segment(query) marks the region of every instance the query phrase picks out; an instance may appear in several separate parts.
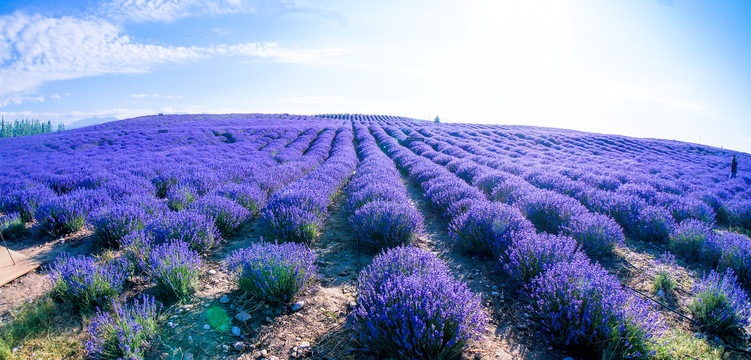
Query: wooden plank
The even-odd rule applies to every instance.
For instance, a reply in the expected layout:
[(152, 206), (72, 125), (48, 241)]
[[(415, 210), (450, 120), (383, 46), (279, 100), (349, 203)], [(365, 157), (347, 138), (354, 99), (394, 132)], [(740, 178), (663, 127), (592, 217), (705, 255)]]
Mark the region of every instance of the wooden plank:
[(4, 247), (0, 246), (0, 287), (23, 275), (35, 269), (40, 266), (40, 263), (20, 253), (10, 250), (11, 253), (15, 262), (15, 266), (8, 253), (8, 250)]

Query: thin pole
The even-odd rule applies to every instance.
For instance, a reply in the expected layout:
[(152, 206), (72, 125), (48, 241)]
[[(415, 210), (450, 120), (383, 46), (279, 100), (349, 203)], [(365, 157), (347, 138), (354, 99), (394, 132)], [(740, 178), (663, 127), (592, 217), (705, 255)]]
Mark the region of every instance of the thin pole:
[(7, 245), (7, 243), (3, 236), (1, 230), (0, 233), (0, 239), (2, 239), (2, 240), (10, 258), (11, 259), (14, 266), (16, 265), (15, 261), (12, 256), (11, 252)]

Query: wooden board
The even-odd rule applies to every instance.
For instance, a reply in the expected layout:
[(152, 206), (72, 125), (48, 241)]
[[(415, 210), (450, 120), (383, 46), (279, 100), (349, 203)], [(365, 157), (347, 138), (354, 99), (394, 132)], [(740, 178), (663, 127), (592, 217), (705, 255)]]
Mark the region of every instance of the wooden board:
[(0, 287), (23, 275), (39, 267), (40, 263), (12, 250), (9, 250), (15, 261), (15, 266), (8, 253), (8, 250), (4, 247), (0, 246)]

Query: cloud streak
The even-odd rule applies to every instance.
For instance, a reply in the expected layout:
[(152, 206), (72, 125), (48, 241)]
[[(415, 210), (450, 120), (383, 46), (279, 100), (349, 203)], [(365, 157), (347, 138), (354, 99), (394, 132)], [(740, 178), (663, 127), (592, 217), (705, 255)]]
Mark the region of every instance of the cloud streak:
[(283, 47), (275, 43), (250, 43), (230, 45), (225, 44), (206, 47), (164, 46), (134, 42), (125, 34), (121, 27), (101, 18), (48, 17), (17, 12), (9, 15), (0, 16), (0, 101), (0, 107), (34, 98), (33, 90), (46, 82), (109, 74), (145, 73), (162, 64), (181, 63), (215, 56), (241, 56), (277, 62), (301, 64), (313, 64), (326, 63), (343, 52), (337, 49), (292, 49)]

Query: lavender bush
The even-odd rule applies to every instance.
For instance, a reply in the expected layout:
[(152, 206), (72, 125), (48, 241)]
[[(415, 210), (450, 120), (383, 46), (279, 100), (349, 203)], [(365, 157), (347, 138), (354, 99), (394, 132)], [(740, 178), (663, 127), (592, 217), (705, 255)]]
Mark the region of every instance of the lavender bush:
[(235, 202), (227, 198), (213, 195), (207, 195), (196, 201), (191, 205), (191, 209), (204, 214), (215, 220), (216, 227), (224, 238), (231, 235), (250, 217), (250, 212)]
[(580, 249), (575, 239), (565, 236), (552, 235), (547, 233), (535, 234), (531, 233), (523, 237), (516, 239), (509, 248), (505, 257), (501, 258), (501, 262), (505, 271), (512, 280), (521, 285), (526, 284), (549, 267), (560, 262), (568, 263), (585, 260), (586, 256)]
[(156, 282), (156, 290), (166, 299), (171, 299), (182, 300), (188, 298), (197, 290), (199, 283), (201, 260), (200, 254), (190, 249), (190, 245), (181, 241), (172, 241), (170, 242), (153, 246), (145, 257), (146, 262), (141, 265), (152, 280)]
[(562, 229), (562, 233), (575, 239), (588, 256), (598, 258), (611, 255), (616, 245), (623, 244), (625, 240), (622, 228), (611, 218), (605, 215), (586, 212), (573, 217), (570, 220)]
[(497, 257), (502, 254), (515, 238), (522, 237), (534, 231), (533, 225), (515, 208), (505, 204), (485, 202), (473, 206), (465, 213), (456, 219), (451, 225), (449, 234), (457, 245), (473, 253)]
[(17, 213), (11, 213), (4, 215), (0, 215), (0, 234), (6, 239), (12, 239), (16, 238), (20, 236), (26, 231), (25, 224), (22, 218), (20, 213), (16, 212)]
[(692, 219), (686, 219), (678, 224), (673, 230), (669, 237), (669, 246), (672, 251), (689, 259), (698, 259), (702, 249), (713, 234), (712, 231), (712, 226), (698, 220)]
[(310, 286), (316, 277), (317, 269), (315, 265), (316, 254), (304, 244), (291, 243), (275, 244), (260, 242), (250, 247), (233, 252), (226, 261), (227, 269), (233, 274), (241, 289), (262, 301), (271, 302), (289, 302), (298, 294)]
[(198, 196), (197, 191), (193, 188), (189, 186), (183, 185), (178, 185), (170, 188), (166, 193), (167, 205), (171, 210), (176, 211), (184, 210), (191, 204), (195, 201)]
[(722, 274), (712, 271), (707, 275), (703, 277), (702, 281), (696, 284), (693, 290), (694, 299), (689, 308), (695, 320), (704, 328), (713, 333), (722, 335), (731, 333), (736, 329), (748, 324), (751, 313), (751, 306), (747, 295), (737, 282), (737, 278), (731, 269)]
[(260, 219), (262, 231), (264, 236), (277, 240), (305, 243), (309, 243), (319, 235), (319, 230), (321, 226), (320, 219), (314, 212), (306, 210), (292, 204), (278, 202), (268, 205), (262, 210)]
[(147, 232), (153, 237), (156, 243), (162, 243), (174, 240), (182, 241), (189, 244), (193, 250), (203, 253), (208, 251), (215, 247), (222, 239), (213, 219), (202, 213), (190, 210), (168, 213), (151, 221), (146, 227)]
[(637, 238), (645, 241), (656, 242), (660, 242), (667, 241), (672, 230), (676, 225), (669, 211), (663, 208), (654, 206), (647, 206), (637, 215), (636, 220), (632, 225), (630, 229), (631, 234)]
[(371, 264), (363, 270), (358, 278), (361, 289), (357, 305), (350, 318), (358, 331), (359, 340), (370, 349), (389, 357), (401, 359), (429, 358), (434, 359), (450, 359), (456, 357), (473, 341), (479, 338), (487, 319), (477, 296), (471, 293), (467, 287), (450, 276), (444, 264), (431, 253), (417, 248), (397, 247), (376, 257)]
[(604, 268), (586, 259), (569, 263), (556, 263), (533, 280), (526, 286), (530, 301), (526, 308), (528, 316), (544, 336), (553, 344), (585, 357), (598, 357), (606, 350), (612, 358), (642, 357), (647, 355), (648, 343), (659, 331), (659, 325), (648, 304), (638, 298), (626, 294), (617, 278), (610, 275)]
[(587, 211), (579, 202), (572, 198), (550, 191), (538, 190), (525, 194), (516, 204), (527, 219), (533, 223), (538, 232), (546, 232), (556, 234), (569, 224), (572, 218)]
[(417, 238), (422, 229), (422, 216), (408, 203), (399, 203), (383, 201), (374, 201), (368, 203), (357, 210), (349, 220), (357, 237), (362, 245), (372, 250), (379, 250), (408, 244)]
[(94, 190), (77, 190), (68, 194), (50, 199), (40, 205), (36, 210), (35, 217), (39, 221), (41, 229), (46, 233), (53, 236), (62, 236), (80, 230), (85, 226), (87, 216), (91, 211), (109, 203), (109, 199), (104, 192)]
[(213, 194), (225, 197), (234, 201), (246, 209), (253, 216), (257, 215), (267, 200), (267, 192), (261, 188), (257, 183), (247, 184), (249, 185), (243, 184), (227, 183), (214, 190)]
[(107, 307), (110, 301), (118, 298), (128, 275), (124, 261), (117, 260), (101, 263), (92, 257), (84, 256), (71, 257), (66, 253), (61, 253), (50, 267), (50, 277), (53, 284), (51, 295), (57, 299), (69, 301), (81, 309), (87, 311), (92, 310), (96, 307)]
[(116, 204), (103, 207), (93, 213), (89, 217), (89, 221), (94, 229), (93, 238), (99, 246), (106, 247), (117, 245), (119, 240), (132, 232), (143, 229), (147, 220), (147, 213), (142, 209), (135, 206), (123, 204)]
[(85, 344), (89, 356), (96, 359), (122, 359), (137, 360), (144, 359), (144, 352), (153, 344), (149, 341), (159, 332), (158, 318), (161, 305), (155, 302), (154, 298), (144, 294), (141, 300), (135, 299), (131, 306), (125, 305), (118, 301), (113, 301), (113, 314), (99, 310), (87, 328), (90, 338)]
[(667, 252), (656, 259), (655, 264), (655, 269), (653, 276), (653, 292), (657, 293), (662, 291), (664, 295), (671, 295), (677, 284), (672, 272), (672, 269), (675, 265), (675, 256)]

